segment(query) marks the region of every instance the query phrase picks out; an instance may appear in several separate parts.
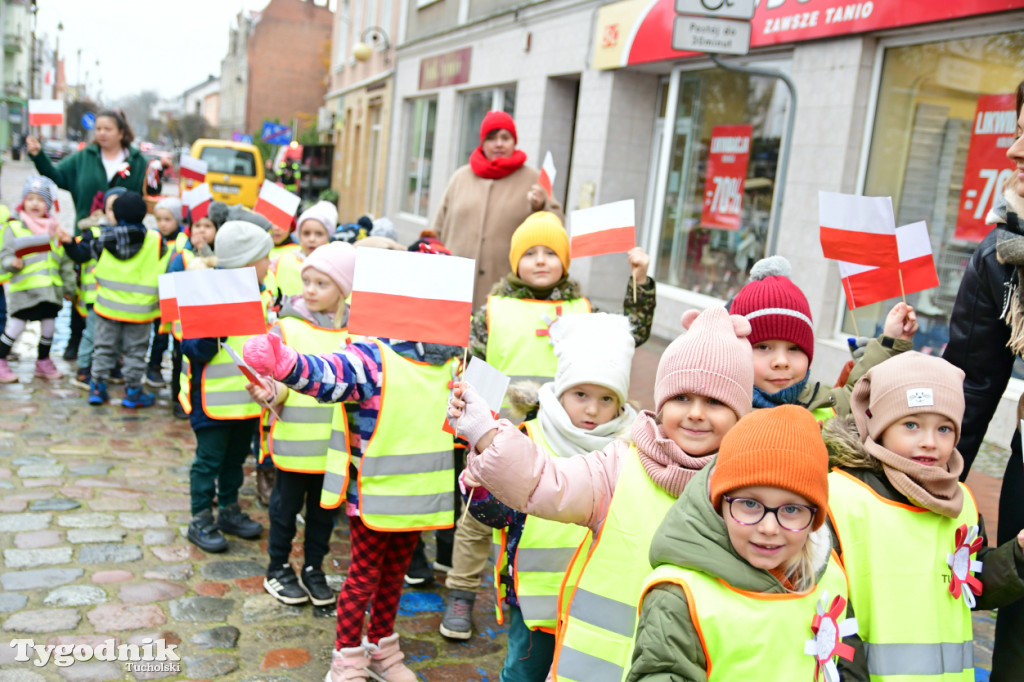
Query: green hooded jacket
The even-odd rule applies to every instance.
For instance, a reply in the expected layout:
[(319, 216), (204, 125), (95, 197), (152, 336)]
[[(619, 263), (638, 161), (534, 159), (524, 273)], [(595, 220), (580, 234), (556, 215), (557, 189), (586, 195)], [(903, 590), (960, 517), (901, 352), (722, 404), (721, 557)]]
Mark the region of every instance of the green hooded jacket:
[(137, 149), (131, 148), (126, 150), (129, 173), (126, 178), (115, 175), (112, 181), (108, 183), (99, 148), (96, 144), (89, 144), (84, 149), (73, 154), (62, 160), (55, 166), (44, 153), (29, 157), (40, 174), (53, 180), (59, 188), (69, 191), (74, 199), (76, 212), (76, 223), (89, 215), (92, 203), (97, 192), (104, 192), (113, 187), (120, 186), (141, 194), (144, 182), (147, 163), (146, 159)]
[[(653, 538), (649, 558), (653, 567), (670, 564), (716, 576), (737, 589), (763, 593), (785, 593), (786, 589), (775, 576), (764, 570), (753, 567), (736, 553), (729, 539), (725, 522), (710, 503), (709, 482), (714, 465), (713, 461), (697, 474), (686, 486), (682, 494), (669, 511)], [(665, 583), (654, 587), (644, 598), (640, 613), (628, 682), (707, 682), (707, 660), (698, 634), (691, 619), (685, 594), (679, 585)], [(814, 545), (813, 562), (817, 580), (825, 573), (831, 548), (829, 529), (825, 525), (811, 533), (808, 540)]]

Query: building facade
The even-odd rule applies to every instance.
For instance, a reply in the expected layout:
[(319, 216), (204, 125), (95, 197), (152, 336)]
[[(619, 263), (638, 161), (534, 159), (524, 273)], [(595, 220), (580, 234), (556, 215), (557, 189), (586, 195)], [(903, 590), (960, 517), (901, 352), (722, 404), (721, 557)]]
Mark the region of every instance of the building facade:
[(201, 116), (208, 122), (213, 129), (217, 129), (218, 124), (219, 102), (220, 78), (210, 75), (207, 80), (185, 91), (181, 96), (183, 113)]
[(246, 134), (246, 117), (247, 85), (249, 80), (248, 61), (248, 40), (259, 14), (251, 12), (239, 12), (234, 25), (229, 32), (228, 53), (221, 62), (218, 121), (217, 125), (218, 137), (222, 139), (231, 139), (233, 134)]
[[(1003, 155), (1013, 134), (1013, 103), (1005, 100), (1022, 78), (1019, 55), (1024, 54), (1024, 3), (1020, 0), (857, 2), (850, 0), (767, 0), (756, 5), (749, 55), (722, 58), (725, 69), (704, 55), (672, 51), (674, 0), (629, 0), (603, 5), (559, 0), (515, 7), (498, 0), (407, 0), (404, 38), (396, 53), (395, 108), (386, 209), (407, 241), (432, 221), (449, 178), (473, 150), (484, 111), (500, 107), (515, 116), (519, 144), (535, 167), (550, 150), (558, 172), (554, 190), (568, 211), (627, 198), (636, 200), (636, 241), (649, 252), (659, 293), (654, 333), (666, 339), (677, 335), (682, 311), (726, 303), (746, 281), (751, 263), (767, 254), (781, 254), (792, 262), (795, 281), (808, 296), (816, 333), (813, 377), (831, 384), (848, 358), (847, 336), (876, 334), (892, 300), (849, 311), (836, 262), (824, 260), (818, 241), (818, 191), (891, 196), (897, 225), (926, 221), (941, 286), (907, 297), (919, 310), (918, 349), (939, 355), (948, 337), (949, 315), (963, 270), (978, 240), (995, 185), (1010, 166)], [(622, 256), (607, 256), (575, 261), (570, 272), (603, 307), (615, 308), (629, 271)], [(729, 155), (732, 183), (719, 183), (723, 157), (711, 142), (739, 129), (747, 141), (736, 172), (736, 154)], [(989, 431), (1004, 440), (1013, 430), (1015, 404), (1024, 384), (1015, 378)], [(996, 112), (991, 130), (975, 125), (976, 113)], [(732, 216), (715, 215), (720, 189)], [(795, 85), (795, 101), (780, 73)]]

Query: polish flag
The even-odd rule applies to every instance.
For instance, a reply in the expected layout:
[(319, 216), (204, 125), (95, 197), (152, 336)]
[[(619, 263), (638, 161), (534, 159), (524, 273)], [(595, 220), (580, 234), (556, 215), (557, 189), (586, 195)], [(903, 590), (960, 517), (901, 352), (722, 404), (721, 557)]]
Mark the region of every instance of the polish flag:
[(922, 221), (900, 227), (896, 231), (900, 263), (898, 267), (875, 267), (840, 261), (839, 268), (849, 308), (853, 309), (901, 296), (901, 274), (902, 276), (902, 293), (910, 294), (938, 286), (939, 282), (934, 262), (926, 223)]
[(58, 126), (62, 124), (64, 119), (64, 102), (61, 100), (52, 100), (30, 99), (28, 104), (29, 114), (29, 125), (34, 126), (49, 125)]
[(282, 229), (287, 230), (295, 217), (300, 201), (299, 196), (272, 182), (263, 182), (253, 210), (269, 219), (271, 223)]
[(179, 318), (177, 301), (175, 291), (175, 277), (177, 273), (158, 274), (158, 291), (161, 321), (164, 323), (170, 323)]
[(255, 269), (251, 267), (232, 269), (208, 269), (175, 273), (175, 290), (183, 339), (252, 335), (265, 333), (267, 329)]
[(222, 347), (232, 359), (239, 371), (247, 378), (249, 382), (257, 385), (261, 385), (261, 381), (255, 370), (244, 361), (230, 345), (224, 344)]
[(459, 346), (468, 346), (472, 307), (475, 261), (471, 259), (382, 249), (358, 248), (354, 273), (350, 313), (347, 328), (353, 334)]
[[(501, 407), (511, 379), (499, 370), (475, 356), (470, 358), (469, 364), (462, 376), (461, 381), (472, 386), (483, 399), (488, 406), (494, 419), (499, 419)], [(454, 435), (454, 430), (446, 420), (441, 430)]]
[(820, 242), (826, 258), (864, 265), (887, 266), (896, 266), (899, 260), (894, 217), (891, 197), (871, 197), (819, 191)]
[(191, 222), (195, 222), (202, 218), (207, 216), (210, 203), (213, 198), (209, 185), (205, 182), (195, 186), (191, 189), (184, 191), (181, 196), (183, 205), (188, 208), (191, 216)]
[(196, 183), (204, 183), (208, 169), (208, 164), (204, 161), (183, 153), (180, 158), (179, 173), (181, 178), (194, 181)]
[(23, 258), (34, 253), (40, 253), (52, 251), (51, 240), (48, 234), (43, 234), (16, 238), (13, 245), (15, 256), (19, 258)]
[(539, 175), (538, 182), (545, 190), (549, 198), (553, 195), (553, 183), (557, 174), (552, 155), (550, 151), (547, 151), (543, 161), (542, 167)]
[(576, 258), (615, 253), (627, 252), (635, 246), (635, 200), (629, 199), (571, 212), (569, 221), (571, 229), (570, 249), (572, 258)]

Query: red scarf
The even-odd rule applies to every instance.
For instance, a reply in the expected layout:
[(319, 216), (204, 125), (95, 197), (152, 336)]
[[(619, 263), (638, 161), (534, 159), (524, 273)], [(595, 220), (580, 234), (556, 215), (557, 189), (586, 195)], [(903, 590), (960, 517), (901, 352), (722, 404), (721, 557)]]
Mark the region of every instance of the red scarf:
[(472, 153), (469, 160), (472, 171), (479, 177), (486, 179), (501, 179), (518, 170), (526, 162), (526, 155), (523, 151), (516, 149), (510, 157), (500, 157), (489, 160), (483, 154), (482, 147), (478, 146)]

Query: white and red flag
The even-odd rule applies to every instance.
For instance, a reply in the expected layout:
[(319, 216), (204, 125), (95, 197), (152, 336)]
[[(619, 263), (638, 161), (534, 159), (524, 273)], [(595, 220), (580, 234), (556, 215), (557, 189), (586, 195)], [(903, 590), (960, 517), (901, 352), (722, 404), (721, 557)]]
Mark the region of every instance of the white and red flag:
[(839, 266), (844, 291), (850, 310), (938, 286), (939, 282), (934, 262), (926, 223), (922, 221), (897, 228), (896, 232), (900, 262), (898, 267), (886, 267), (868, 266), (840, 261)]
[(871, 197), (819, 191), (819, 206), (820, 240), (823, 252), (826, 258), (864, 265), (885, 266), (897, 266), (899, 259), (894, 216), (891, 197)]
[[(483, 360), (475, 356), (470, 358), (468, 366), (462, 376), (461, 381), (470, 385), (478, 392), (488, 406), (494, 419), (498, 419), (503, 401), (511, 378)], [(446, 432), (454, 434), (454, 430), (446, 420), (442, 428)]]
[(630, 199), (573, 211), (570, 215), (570, 250), (572, 258), (576, 258), (626, 252), (635, 247), (635, 201)]
[(181, 178), (193, 181), (195, 183), (204, 183), (208, 170), (208, 166), (207, 162), (184, 153), (180, 156), (179, 173)]
[(457, 257), (369, 248), (362, 248), (357, 250), (348, 328), (351, 333), (372, 336), (459, 346), (468, 346), (472, 308), (475, 260)]
[(295, 217), (300, 201), (299, 196), (272, 182), (264, 182), (261, 186), (259, 194), (253, 210), (269, 219), (271, 223), (280, 228), (286, 230), (290, 227), (291, 222)]
[(48, 234), (42, 234), (15, 238), (13, 246), (16, 257), (21, 258), (36, 253), (40, 253), (47, 252), (52, 250), (51, 239)]
[(34, 126), (49, 125), (58, 126), (62, 124), (64, 119), (64, 101), (55, 99), (48, 100), (36, 99), (30, 99), (28, 104), (29, 118), (29, 125)]
[(177, 273), (158, 274), (158, 291), (161, 320), (164, 323), (170, 323), (178, 319), (178, 309), (175, 288), (175, 277)]
[(183, 339), (252, 335), (266, 333), (266, 326), (258, 282), (254, 267), (218, 270), (209, 269), (176, 273), (174, 284)]
[(184, 191), (181, 196), (183, 205), (188, 208), (193, 223), (208, 215), (208, 209), (213, 198), (209, 185), (205, 182), (194, 186), (192, 189)]
[(549, 198), (553, 196), (553, 184), (557, 173), (551, 152), (547, 151), (545, 156), (543, 162), (538, 179), (538, 183), (543, 187)]

